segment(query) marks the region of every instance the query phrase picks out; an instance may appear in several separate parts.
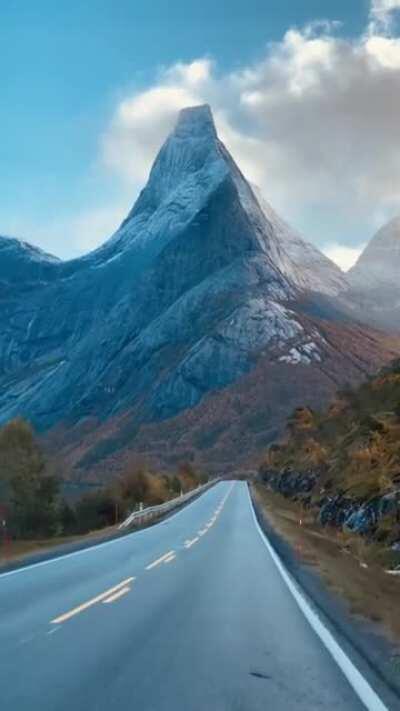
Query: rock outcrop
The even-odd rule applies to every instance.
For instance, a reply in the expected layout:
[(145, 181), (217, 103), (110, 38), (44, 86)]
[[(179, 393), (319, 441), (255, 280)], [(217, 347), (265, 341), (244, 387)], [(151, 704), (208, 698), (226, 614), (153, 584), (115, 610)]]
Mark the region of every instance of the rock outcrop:
[[(310, 470), (306, 472), (296, 471), (290, 468), (279, 471), (263, 468), (261, 472), (261, 481), (273, 491), (314, 511), (316, 518), (322, 526), (331, 526), (340, 530), (366, 536), (372, 539), (376, 536), (380, 523), (389, 517), (400, 522), (400, 490), (374, 497), (368, 501), (347, 496), (342, 492), (329, 494), (321, 484), (318, 470)], [(400, 540), (391, 543), (397, 551)]]

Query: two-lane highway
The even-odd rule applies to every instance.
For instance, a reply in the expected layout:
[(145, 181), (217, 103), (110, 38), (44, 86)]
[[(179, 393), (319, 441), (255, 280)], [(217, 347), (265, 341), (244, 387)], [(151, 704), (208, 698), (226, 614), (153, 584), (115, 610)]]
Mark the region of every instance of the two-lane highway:
[(318, 709), (359, 710), (365, 708), (299, 608), (277, 568), (256, 527), (246, 483), (222, 482), (172, 517), (151, 528), (105, 544), (0, 576), (0, 711), (106, 711), (122, 708), (152, 711), (312, 711)]

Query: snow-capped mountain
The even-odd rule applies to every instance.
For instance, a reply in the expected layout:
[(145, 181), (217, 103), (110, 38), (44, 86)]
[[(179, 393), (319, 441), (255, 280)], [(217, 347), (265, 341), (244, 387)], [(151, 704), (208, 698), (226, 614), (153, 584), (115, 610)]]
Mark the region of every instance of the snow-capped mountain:
[[(298, 396), (295, 373), (306, 382), (314, 374), (331, 372), (331, 389), (342, 378), (332, 360), (340, 361), (344, 380), (359, 377), (389, 356), (379, 339), (356, 328), (357, 338), (345, 328), (330, 337), (324, 324), (341, 318), (331, 299), (347, 286), (343, 275), (334, 264), (290, 229), (249, 184), (218, 137), (209, 106), (201, 106), (182, 110), (176, 126), (157, 156), (145, 188), (119, 229), (102, 247), (81, 258), (62, 263), (17, 241), (0, 240), (0, 275), (13, 274), (13, 283), (5, 288), (4, 276), (0, 276), (1, 291), (0, 372), (0, 416), (3, 421), (18, 415), (29, 417), (40, 428), (80, 423), (87, 418), (96, 418), (106, 424), (127, 416), (124, 438), (113, 424), (114, 445), (102, 446), (103, 455), (151, 422), (168, 420), (205, 403), (211, 394), (235, 384), (258, 368), (262, 360), (274, 367), (274, 381), (281, 384), (281, 405), (291, 406)], [(294, 369), (306, 368), (307, 376)], [(339, 354), (340, 337), (345, 344)]]

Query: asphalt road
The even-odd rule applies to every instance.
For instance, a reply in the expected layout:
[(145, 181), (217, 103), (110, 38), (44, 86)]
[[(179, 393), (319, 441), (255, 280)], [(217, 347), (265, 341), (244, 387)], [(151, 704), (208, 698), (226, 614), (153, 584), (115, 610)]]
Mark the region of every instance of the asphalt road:
[(114, 708), (136, 711), (270, 711), (359, 710), (364, 708), (347, 680), (305, 618), (281, 576), (256, 527), (245, 482), (219, 484), (172, 517), (153, 527), (90, 549), (0, 576), (0, 711), (109, 711)]

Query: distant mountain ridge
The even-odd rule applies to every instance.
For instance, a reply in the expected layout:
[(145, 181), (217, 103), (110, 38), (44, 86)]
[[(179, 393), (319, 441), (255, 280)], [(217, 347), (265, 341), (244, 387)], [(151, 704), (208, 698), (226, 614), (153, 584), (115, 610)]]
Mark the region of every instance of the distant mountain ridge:
[(347, 274), (348, 286), (344, 293), (344, 302), (353, 315), (364, 321), (389, 330), (400, 332), (400, 216), (397, 216), (381, 227), (365, 248), (356, 263)]
[(348, 278), (353, 288), (372, 288), (393, 285), (391, 286), (399, 287), (400, 263), (400, 215), (391, 220), (381, 228), (367, 245), (354, 266), (348, 271)]
[(36, 247), (15, 238), (2, 237), (0, 234), (0, 282), (11, 282), (19, 279), (29, 281), (36, 281), (48, 278), (61, 262), (58, 258), (48, 254)]
[[(328, 381), (321, 390), (334, 389), (342, 377), (334, 364), (335, 352), (343, 370), (342, 380), (360, 378), (397, 353), (397, 345), (355, 324), (351, 327), (337, 297), (349, 287), (340, 269), (287, 226), (249, 184), (218, 137), (208, 105), (181, 110), (176, 127), (159, 151), (146, 185), (123, 224), (105, 244), (81, 258), (64, 263), (30, 249), (15, 241), (0, 241), (1, 273), (15, 273), (11, 285), (1, 291), (0, 334), (0, 417), (3, 422), (20, 414), (45, 431), (56, 426), (81, 432), (93, 421), (106, 442), (108, 422), (114, 434), (114, 450), (140, 440), (145, 427), (153, 423), (170, 420), (206, 402), (213, 394), (232, 387), (266, 363), (281, 388), (284, 410), (296, 400), (300, 383), (293, 382), (289, 393), (284, 383), (288, 368), (311, 369), (318, 396), (318, 377)], [(104, 458), (111, 447), (99, 444), (93, 434), (98, 459)], [(325, 322), (337, 322), (335, 335), (329, 336)], [(124, 423), (123, 434), (114, 433), (122, 416)], [(267, 397), (270, 375), (266, 374), (265, 391)], [(300, 370), (297, 377), (310, 381)]]

